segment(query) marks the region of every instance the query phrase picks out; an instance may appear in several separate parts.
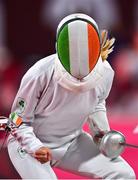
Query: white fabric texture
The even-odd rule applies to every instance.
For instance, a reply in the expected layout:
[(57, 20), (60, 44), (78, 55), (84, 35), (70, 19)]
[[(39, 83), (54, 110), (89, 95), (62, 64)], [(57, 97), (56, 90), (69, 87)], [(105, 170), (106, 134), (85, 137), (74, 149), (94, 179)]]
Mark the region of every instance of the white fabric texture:
[[(52, 55), (37, 62), (24, 76), (12, 107), (12, 112), (18, 112), (19, 115), (21, 115), (26, 125), (22, 126), (14, 132), (16, 134), (16, 138), (19, 139), (21, 144), (24, 144), (23, 148), (30, 153), (30, 151), (34, 152), (34, 151), (45, 143), (51, 148), (59, 147), (77, 137), (81, 133), (82, 125), (86, 122), (90, 115), (92, 116), (95, 112), (100, 111), (106, 112), (105, 104), (101, 104), (100, 102), (105, 100), (106, 96), (107, 97), (111, 87), (113, 76), (113, 71), (108, 63), (106, 64), (99, 60), (95, 69), (88, 80), (93, 84), (88, 92), (84, 87), (83, 92), (81, 88), (77, 89), (77, 93), (68, 89), (64, 88), (59, 81), (55, 78), (56, 68), (54, 73), (55, 63), (57, 59), (57, 55)], [(23, 112), (20, 113), (17, 103), (19, 98), (24, 99), (26, 106)], [(97, 85), (92, 83), (97, 77), (98, 77)], [(103, 121), (104, 130), (109, 128), (107, 124), (106, 128)], [(96, 120), (100, 121), (101, 117)], [(107, 122), (107, 119), (104, 120)], [(24, 141), (25, 143), (21, 142)]]
[[(81, 133), (81, 135), (74, 139), (66, 151), (64, 157), (61, 150), (58, 155), (54, 152), (56, 150), (52, 150), (52, 155), (53, 153), (56, 158), (56, 156), (61, 157), (55, 166), (58, 168), (86, 177), (93, 179), (93, 178), (112, 179), (119, 179), (123, 180), (130, 179), (135, 179), (135, 175), (131, 167), (120, 157), (112, 161), (100, 153), (98, 149), (93, 142), (90, 136), (86, 133)], [(22, 179), (47, 179), (52, 180), (57, 179), (57, 178), (54, 172), (51, 167), (49, 162), (45, 164), (42, 164), (30, 156), (29, 154), (20, 152), (20, 144), (16, 141), (11, 141), (8, 146), (8, 150), (13, 164), (20, 175)], [(57, 152), (59, 148), (57, 148)]]
[[(74, 77), (78, 77), (81, 79), (87, 75), (88, 73), (89, 75), (89, 56), (88, 39), (88, 25), (86, 22), (80, 21), (75, 21), (73, 22), (68, 24), (69, 42), (69, 49), (70, 69), (71, 73)], [(83, 77), (80, 77), (81, 76)]]
[(19, 143), (17, 141), (13, 141), (8, 144), (8, 150), (10, 158), (14, 166), (21, 177), (23, 179), (43, 179), (52, 180), (56, 180), (57, 178), (55, 174), (50, 165), (50, 162), (48, 162), (44, 164), (42, 164), (30, 155), (31, 154), (24, 153), (21, 151)]
[(90, 136), (86, 133), (82, 133), (78, 138), (76, 138), (69, 148), (67, 152), (61, 161), (58, 165), (58, 167), (64, 170), (74, 173), (93, 179), (113, 179), (118, 179), (122, 180), (131, 179), (135, 179), (135, 175), (133, 169), (127, 164), (125, 160), (124, 160), (120, 157), (111, 161), (111, 160), (100, 153), (98, 149), (97, 149)]
[(102, 62), (102, 60), (100, 56), (96, 65), (89, 75), (82, 79), (83, 80), (78, 80), (70, 75), (63, 67), (57, 57), (55, 61), (55, 74), (54, 76), (56, 80), (60, 85), (66, 89), (67, 89), (74, 92), (84, 92), (88, 91), (93, 88), (94, 88), (98, 85), (102, 78), (103, 78), (104, 74), (110, 73), (110, 76), (112, 76), (108, 79), (112, 79), (110, 81), (110, 86), (111, 86), (114, 73), (113, 72), (111, 69), (107, 72), (104, 72), (108, 69), (102, 67), (106, 63)]
[[(42, 146), (45, 146), (51, 149), (53, 154), (52, 154), (54, 159), (57, 160), (61, 159), (66, 153), (72, 142), (79, 137), (82, 133), (82, 128), (84, 124), (87, 120), (96, 122), (97, 129), (93, 131), (96, 133), (104, 129), (105, 131), (109, 129), (106, 114), (105, 100), (108, 95), (110, 91), (114, 73), (108, 62), (101, 63), (97, 69), (101, 69), (104, 73), (98, 80), (97, 84), (86, 91), (77, 91), (77, 93), (68, 89), (64, 88), (55, 77), (56, 71), (55, 66), (55, 62), (57, 57), (58, 56), (54, 54), (37, 62), (24, 76), (12, 107), (12, 112), (17, 112), (23, 119), (24, 124), (17, 129), (13, 132), (15, 135), (9, 137), (9, 153), (15, 167), (21, 176), (25, 177), (26, 170), (21, 170), (24, 165), (28, 168), (32, 170), (34, 162), (34, 166), (38, 167), (32, 159), (32, 167), (30, 157), (27, 162), (24, 160), (16, 158), (17, 146), (12, 145), (17, 142), (19, 147), (20, 145), (27, 153), (31, 154), (35, 152), (39, 148)], [(20, 110), (18, 102), (19, 98), (23, 99), (25, 103), (24, 111), (20, 113)], [(105, 116), (99, 114), (100, 110)], [(41, 168), (39, 166), (37, 173)], [(90, 153), (94, 150), (90, 149)], [(16, 165), (16, 159), (18, 163)], [(22, 166), (19, 164), (23, 164)]]

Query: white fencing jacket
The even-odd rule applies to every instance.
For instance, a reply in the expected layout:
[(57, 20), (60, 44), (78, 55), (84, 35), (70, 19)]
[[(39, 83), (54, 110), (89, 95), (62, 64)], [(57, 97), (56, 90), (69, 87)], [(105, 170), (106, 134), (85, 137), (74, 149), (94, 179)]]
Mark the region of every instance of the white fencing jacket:
[[(18, 140), (23, 148), (29, 153), (34, 153), (39, 147), (46, 146), (50, 148), (56, 148), (60, 147), (69, 142), (70, 142), (82, 132), (82, 128), (85, 122), (88, 121), (93, 135), (101, 131), (103, 132), (110, 130), (106, 114), (105, 100), (109, 94), (112, 84), (114, 72), (108, 62), (100, 59), (100, 63), (96, 69), (97, 73), (93, 76), (98, 76), (96, 84), (87, 90), (83, 91), (72, 91), (67, 88), (62, 86), (59, 81), (56, 77), (55, 62), (57, 60), (57, 56), (58, 55), (54, 54), (43, 59), (39, 61), (29, 69), (22, 79), (21, 84), (13, 104), (12, 112), (17, 112), (23, 119), (23, 124), (13, 132), (14, 136), (10, 136), (10, 139), (14, 139)], [(23, 100), (24, 104), (23, 108), (21, 110), (19, 103)]]

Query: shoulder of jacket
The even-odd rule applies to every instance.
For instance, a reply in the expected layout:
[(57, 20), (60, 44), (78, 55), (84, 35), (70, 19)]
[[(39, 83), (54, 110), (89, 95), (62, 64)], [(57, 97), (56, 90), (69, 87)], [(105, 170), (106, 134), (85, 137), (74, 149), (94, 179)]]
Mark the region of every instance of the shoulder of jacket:
[(107, 61), (103, 61), (101, 65), (100, 71), (101, 77), (101, 81), (99, 83), (98, 87), (104, 91), (102, 92), (106, 92), (112, 84), (113, 83), (114, 75), (114, 71), (111, 66)]
[(42, 59), (41, 59), (34, 64), (25, 74), (23, 78), (36, 79), (42, 76), (48, 76), (53, 73), (54, 65), (54, 63), (56, 56), (55, 54), (48, 56)]
[(109, 71), (111, 74), (114, 74), (114, 70), (113, 69), (109, 63), (108, 61), (104, 61), (103, 63), (105, 70)]
[(115, 73), (113, 69), (109, 63), (110, 62), (104, 61), (103, 64), (104, 71), (104, 75), (105, 79), (109, 81), (110, 79), (112, 81)]

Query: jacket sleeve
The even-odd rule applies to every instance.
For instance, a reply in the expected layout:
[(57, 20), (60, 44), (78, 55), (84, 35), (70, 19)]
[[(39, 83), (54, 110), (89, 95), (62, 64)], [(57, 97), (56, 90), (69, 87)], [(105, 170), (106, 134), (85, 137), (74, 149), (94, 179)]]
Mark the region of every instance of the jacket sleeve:
[(107, 78), (102, 82), (102, 90), (99, 95), (99, 102), (98, 102), (96, 107), (94, 111), (94, 112), (91, 113), (88, 118), (88, 122), (91, 132), (92, 136), (103, 134), (104, 135), (108, 130), (109, 132), (110, 128), (107, 116), (106, 109), (106, 99), (108, 96), (111, 89), (114, 75), (114, 73), (112, 70), (111, 72)]
[(17, 139), (20, 143), (23, 149), (27, 151), (29, 153), (33, 153), (40, 147), (44, 146), (42, 142), (36, 137), (33, 131), (33, 126), (32, 128), (31, 123), (33, 123), (35, 114), (35, 108), (36, 108), (38, 103), (43, 89), (41, 81), (42, 81), (42, 76), (36, 78), (36, 77), (27, 72), (27, 73), (23, 78), (19, 89), (14, 101), (11, 112), (15, 112), (22, 118), (23, 122), (21, 126), (13, 130), (12, 133), (13, 137)]

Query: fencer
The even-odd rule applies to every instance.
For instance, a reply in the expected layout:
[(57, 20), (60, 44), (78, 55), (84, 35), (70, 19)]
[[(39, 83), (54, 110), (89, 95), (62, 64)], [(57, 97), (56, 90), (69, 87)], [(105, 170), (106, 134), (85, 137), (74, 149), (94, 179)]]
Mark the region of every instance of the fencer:
[[(113, 39), (105, 41), (106, 32), (104, 32), (101, 46), (101, 36), (96, 22), (90, 16), (83, 14), (71, 14), (63, 19), (59, 24), (57, 29), (56, 46), (56, 53), (40, 60), (28, 70), (22, 79), (21, 84), (14, 101), (11, 111), (17, 113), (23, 120), (21, 126), (13, 131), (8, 140), (8, 150), (11, 161), (22, 178), (54, 179), (58, 179), (52, 168), (55, 167), (80, 175), (91, 178), (114, 179), (135, 179), (135, 173), (128, 163), (121, 157), (111, 160), (100, 153), (98, 145), (103, 135), (110, 130), (108, 119), (106, 113), (106, 99), (108, 96), (111, 88), (114, 75), (114, 71), (105, 59), (112, 50)], [(82, 129), (83, 125), (87, 122), (89, 123), (91, 134), (89, 134)]]

